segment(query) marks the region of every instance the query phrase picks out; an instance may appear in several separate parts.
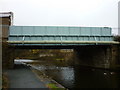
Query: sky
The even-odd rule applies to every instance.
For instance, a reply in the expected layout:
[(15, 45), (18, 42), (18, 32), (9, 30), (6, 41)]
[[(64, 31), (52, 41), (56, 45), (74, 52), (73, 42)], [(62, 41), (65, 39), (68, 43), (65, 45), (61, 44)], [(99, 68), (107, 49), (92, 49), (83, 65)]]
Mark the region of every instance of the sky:
[(10, 12), (10, 11), (14, 13), (14, 25), (25, 26), (64, 26), (71, 26), (90, 27), (109, 27), (113, 28), (113, 34), (117, 34), (118, 32), (116, 28), (118, 27), (118, 1), (120, 1), (120, 0), (0, 0), (0, 12)]

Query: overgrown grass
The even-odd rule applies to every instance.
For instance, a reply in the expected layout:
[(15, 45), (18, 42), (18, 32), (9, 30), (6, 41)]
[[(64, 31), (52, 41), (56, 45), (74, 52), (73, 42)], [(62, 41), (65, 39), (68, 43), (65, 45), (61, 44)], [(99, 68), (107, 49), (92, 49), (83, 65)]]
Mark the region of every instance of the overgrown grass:
[(47, 87), (52, 88), (59, 88), (54, 84), (51, 83), (47, 84)]
[(61, 88), (52, 83), (48, 83), (50, 84), (47, 84), (47, 87), (51, 90), (67, 90), (65, 88)]

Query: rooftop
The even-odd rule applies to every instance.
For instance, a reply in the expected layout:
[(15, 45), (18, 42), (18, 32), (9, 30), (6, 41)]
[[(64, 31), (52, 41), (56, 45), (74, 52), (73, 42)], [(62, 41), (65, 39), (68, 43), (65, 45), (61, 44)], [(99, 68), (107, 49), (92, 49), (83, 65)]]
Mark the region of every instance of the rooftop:
[(9, 16), (13, 17), (13, 13), (11, 12), (0, 12), (0, 17), (11, 17)]

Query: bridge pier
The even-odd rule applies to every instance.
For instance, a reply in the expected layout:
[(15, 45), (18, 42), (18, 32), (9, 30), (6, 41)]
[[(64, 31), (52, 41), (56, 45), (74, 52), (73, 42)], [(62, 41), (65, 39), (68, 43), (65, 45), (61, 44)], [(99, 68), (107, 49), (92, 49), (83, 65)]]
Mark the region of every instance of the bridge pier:
[(110, 68), (112, 68), (116, 69), (117, 67), (117, 70), (120, 66), (120, 46), (118, 45), (112, 45), (111, 48), (112, 57), (110, 65)]
[(118, 49), (117, 46), (111, 46), (113, 45), (109, 46), (104, 46), (100, 45), (98, 46), (82, 46), (75, 49), (74, 50), (77, 58), (75, 62), (76, 65), (79, 65), (86, 66), (99, 68), (110, 69), (115, 69), (116, 67), (116, 63), (118, 59), (118, 51), (117, 53)]

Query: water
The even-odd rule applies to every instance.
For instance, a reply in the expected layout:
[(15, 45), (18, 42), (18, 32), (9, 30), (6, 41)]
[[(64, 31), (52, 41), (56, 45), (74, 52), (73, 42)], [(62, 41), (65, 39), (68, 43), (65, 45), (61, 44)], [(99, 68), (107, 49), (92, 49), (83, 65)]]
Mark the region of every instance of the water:
[(67, 88), (95, 88), (120, 88), (120, 72), (111, 71), (100, 69), (91, 68), (78, 66), (68, 66), (60, 65), (52, 64), (47, 61), (41, 61), (40, 63), (34, 64), (34, 68), (35, 67), (38, 69), (43, 72), (50, 77), (54, 79), (61, 84)]
[(118, 88), (120, 85), (119, 86), (120, 77), (120, 73), (118, 72), (109, 71), (105, 70), (95, 69), (76, 66), (77, 67), (54, 67), (56, 66), (46, 67), (38, 66), (40, 70), (41, 71), (42, 71), (46, 74), (54, 79), (63, 85), (68, 88)]

